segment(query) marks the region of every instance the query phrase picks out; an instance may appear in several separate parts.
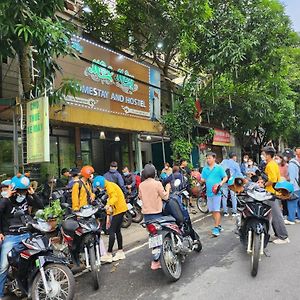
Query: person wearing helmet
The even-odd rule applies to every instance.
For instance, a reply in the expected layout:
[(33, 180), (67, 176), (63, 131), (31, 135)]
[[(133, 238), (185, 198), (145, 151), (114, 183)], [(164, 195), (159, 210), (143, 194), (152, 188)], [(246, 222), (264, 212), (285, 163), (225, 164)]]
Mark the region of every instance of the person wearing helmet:
[(206, 183), (207, 203), (210, 213), (211, 211), (213, 216), (214, 222), (214, 228), (212, 229), (212, 233), (215, 237), (219, 236), (222, 229), (221, 224), (221, 216), (220, 212), (221, 204), (221, 196), (220, 187), (222, 187), (228, 178), (224, 169), (222, 166), (216, 163), (216, 154), (212, 152), (206, 153), (207, 165), (203, 168), (201, 176), (201, 181)]
[[(167, 201), (169, 199), (169, 195), (171, 187), (170, 183), (166, 185), (166, 191), (160, 181), (155, 180), (156, 174), (156, 170), (153, 164), (146, 164), (142, 172), (142, 176), (143, 180), (139, 187), (139, 198), (142, 202), (142, 210), (144, 217), (145, 222), (153, 220), (158, 218), (162, 216), (163, 206), (163, 201)], [(161, 268), (160, 261), (151, 261), (151, 269), (155, 270)]]
[[(120, 187), (115, 183), (106, 180), (104, 176), (96, 176), (93, 182), (93, 188), (96, 189), (105, 190), (108, 196), (107, 204), (105, 206), (107, 214), (107, 230), (109, 227), (109, 242), (107, 254), (101, 257), (101, 261), (110, 263), (114, 261), (125, 259), (125, 254), (123, 251), (123, 239), (121, 231), (121, 227), (123, 219), (124, 213), (128, 210), (125, 198), (123, 193)], [(113, 257), (113, 249), (115, 241), (115, 237), (117, 237), (118, 249), (117, 253)], [(110, 220), (110, 215), (112, 217)]]
[(76, 211), (80, 210), (80, 208), (86, 205), (90, 204), (94, 201), (95, 197), (94, 193), (92, 191), (91, 179), (93, 178), (94, 168), (91, 166), (87, 165), (82, 168), (80, 172), (81, 174), (81, 178), (76, 182), (74, 182), (72, 189), (72, 208), (75, 212)]
[[(266, 162), (265, 173), (268, 178), (267, 182), (265, 183), (266, 191), (271, 192), (269, 193), (275, 194), (276, 192), (273, 187), (276, 183), (280, 181), (280, 172), (279, 167), (274, 158), (276, 151), (273, 147), (267, 146), (262, 149), (265, 156)], [(283, 244), (291, 242), (288, 237), (288, 233), (286, 229), (284, 221), (278, 200), (273, 201), (268, 201), (272, 209), (272, 224), (276, 238), (272, 243), (279, 244)]]
[[(221, 165), (224, 169), (226, 173), (228, 178), (232, 177), (235, 178), (239, 177), (243, 177), (240, 167), (240, 166), (237, 162), (237, 154), (233, 152), (232, 152), (230, 153), (229, 154), (229, 158), (222, 161)], [(228, 211), (227, 205), (228, 197), (229, 193), (230, 193), (232, 204), (232, 216), (236, 218), (237, 212), (237, 198), (236, 194), (233, 190), (229, 190), (228, 188), (228, 184), (226, 182), (223, 187), (222, 203), (223, 207), (223, 214), (225, 217), (229, 216)]]
[(11, 226), (23, 226), (20, 218), (15, 216), (15, 212), (19, 211), (23, 211), (24, 214), (30, 214), (29, 207), (43, 208), (43, 204), (30, 186), (30, 179), (23, 175), (19, 174), (13, 177), (6, 192), (5, 197), (0, 200), (0, 238), (1, 248), (0, 271), (0, 300), (4, 295), (4, 289), (7, 277), (7, 272), (9, 266), (7, 256), (10, 251), (24, 240), (29, 237), (29, 233), (21, 234), (16, 231), (11, 229)]

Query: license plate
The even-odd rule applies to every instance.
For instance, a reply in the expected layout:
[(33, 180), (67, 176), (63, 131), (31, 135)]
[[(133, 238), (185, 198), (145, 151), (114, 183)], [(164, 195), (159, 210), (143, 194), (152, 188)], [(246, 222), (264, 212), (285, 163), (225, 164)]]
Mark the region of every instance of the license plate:
[(162, 245), (163, 241), (162, 239), (162, 235), (158, 235), (156, 236), (150, 237), (149, 240), (149, 248), (154, 248)]
[(127, 206), (128, 210), (132, 210), (133, 208), (133, 206), (129, 203), (127, 203)]
[(139, 198), (137, 201), (137, 203), (141, 208), (142, 206), (142, 202)]

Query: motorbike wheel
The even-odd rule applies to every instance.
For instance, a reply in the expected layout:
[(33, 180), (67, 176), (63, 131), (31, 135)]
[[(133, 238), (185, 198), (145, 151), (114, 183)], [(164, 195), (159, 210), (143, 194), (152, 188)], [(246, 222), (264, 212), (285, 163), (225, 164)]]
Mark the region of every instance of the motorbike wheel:
[(132, 218), (132, 222), (136, 223), (140, 223), (143, 219), (143, 215), (140, 207), (136, 205), (134, 205), (135, 216)]
[(132, 224), (132, 220), (133, 218), (130, 212), (128, 211), (124, 214), (122, 224), (122, 228), (127, 228)]
[(98, 290), (100, 286), (100, 264), (98, 267), (96, 264), (96, 257), (95, 250), (94, 246), (93, 246), (89, 248), (89, 256), (91, 268), (91, 270), (93, 281), (93, 286), (95, 290)]
[(68, 267), (64, 265), (51, 263), (47, 265), (44, 269), (46, 278), (48, 284), (51, 289), (50, 293), (46, 294), (41, 274), (42, 273), (38, 272), (34, 279), (31, 290), (32, 292), (32, 300), (51, 300), (58, 299), (71, 300), (74, 298), (75, 290), (75, 280), (73, 275), (71, 271)]
[(197, 198), (197, 206), (200, 212), (207, 214), (209, 212), (207, 204), (207, 199), (201, 196)]
[(199, 253), (200, 252), (201, 252), (203, 247), (201, 242), (200, 239), (199, 235), (196, 233), (195, 232), (197, 243), (194, 248), (194, 251)]
[(261, 240), (260, 235), (253, 233), (252, 249), (251, 260), (251, 274), (254, 278), (257, 274), (259, 265)]
[(170, 237), (166, 236), (163, 241), (161, 257), (160, 258), (161, 266), (164, 273), (168, 279), (169, 281), (173, 282), (177, 281), (180, 277), (182, 272), (182, 264), (181, 260), (179, 256), (173, 252), (172, 245), (172, 241)]

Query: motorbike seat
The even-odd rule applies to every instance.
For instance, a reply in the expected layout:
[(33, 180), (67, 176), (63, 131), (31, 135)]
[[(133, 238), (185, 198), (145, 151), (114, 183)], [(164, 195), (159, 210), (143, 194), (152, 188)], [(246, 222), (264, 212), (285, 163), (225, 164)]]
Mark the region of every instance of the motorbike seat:
[(62, 226), (63, 230), (67, 233), (71, 233), (75, 232), (75, 231), (79, 226), (78, 222), (76, 220), (72, 219), (68, 219), (62, 222)]
[(262, 201), (271, 200), (273, 199), (273, 195), (265, 191), (252, 190), (247, 192), (248, 196), (249, 196), (253, 199), (257, 201)]
[(165, 223), (171, 223), (176, 222), (176, 219), (174, 217), (170, 216), (165, 216), (155, 219), (155, 222), (162, 223), (160, 224)]

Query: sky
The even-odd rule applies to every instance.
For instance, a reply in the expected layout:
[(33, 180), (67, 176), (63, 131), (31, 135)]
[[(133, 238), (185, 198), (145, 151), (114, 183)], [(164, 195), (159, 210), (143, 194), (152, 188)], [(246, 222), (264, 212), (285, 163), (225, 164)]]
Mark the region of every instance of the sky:
[(298, 32), (300, 32), (300, 0), (281, 0), (281, 1), (286, 7), (286, 12), (288, 16), (290, 16), (291, 19), (293, 23), (293, 28)]

